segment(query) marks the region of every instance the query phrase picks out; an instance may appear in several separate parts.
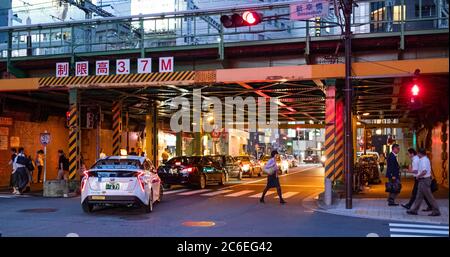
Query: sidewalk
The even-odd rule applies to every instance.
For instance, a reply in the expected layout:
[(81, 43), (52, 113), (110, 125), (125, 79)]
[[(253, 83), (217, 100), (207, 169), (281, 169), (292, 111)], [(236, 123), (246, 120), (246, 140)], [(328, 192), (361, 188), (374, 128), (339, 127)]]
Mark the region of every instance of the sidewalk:
[[(382, 183), (377, 185), (372, 185), (364, 192), (353, 195), (352, 205), (352, 209), (345, 209), (345, 198), (342, 196), (334, 201), (332, 205), (326, 206), (320, 198), (312, 196), (305, 200), (304, 206), (315, 210), (327, 213), (354, 217), (376, 219), (397, 221), (406, 222), (414, 222), (438, 224), (449, 224), (449, 190), (439, 184), (439, 190), (433, 194), (439, 205), (442, 216), (436, 217), (432, 217), (426, 216), (431, 212), (425, 212), (419, 211), (419, 215), (410, 215), (406, 214), (406, 209), (400, 206), (390, 207), (387, 204), (387, 193), (384, 192), (385, 186), (384, 187), (385, 178)], [(397, 203), (407, 203), (411, 194), (414, 179), (410, 178), (403, 178), (402, 183), (402, 191), (397, 199)], [(421, 210), (425, 208), (425, 201), (420, 209)]]
[[(23, 193), (23, 195), (29, 195), (38, 196), (42, 196), (43, 194), (43, 184), (41, 183), (35, 183), (30, 185), (30, 192)], [(4, 186), (0, 187), (0, 194), (11, 194), (12, 190), (7, 186)]]

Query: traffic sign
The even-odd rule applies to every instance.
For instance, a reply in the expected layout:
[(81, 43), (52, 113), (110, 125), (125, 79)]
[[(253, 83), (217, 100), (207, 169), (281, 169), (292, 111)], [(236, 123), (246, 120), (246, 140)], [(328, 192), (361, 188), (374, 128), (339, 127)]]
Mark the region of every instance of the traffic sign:
[(328, 16), (329, 12), (329, 0), (305, 0), (290, 4), (290, 20), (306, 20), (311, 18), (320, 17), (324, 17)]
[(43, 146), (45, 146), (49, 144), (50, 142), (50, 133), (41, 133), (40, 136), (40, 141)]

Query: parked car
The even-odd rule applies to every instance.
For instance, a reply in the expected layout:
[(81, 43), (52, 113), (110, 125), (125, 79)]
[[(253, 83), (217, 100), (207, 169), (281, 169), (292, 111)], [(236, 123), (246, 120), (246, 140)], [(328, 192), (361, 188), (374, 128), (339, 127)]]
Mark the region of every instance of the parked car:
[(209, 157), (205, 156), (194, 156), (190, 157), (184, 156), (172, 158), (158, 168), (158, 174), (163, 182), (164, 188), (170, 188), (171, 185), (184, 185), (195, 186), (202, 189), (211, 184), (216, 184), (223, 185), (226, 181), (224, 169), (222, 168)]
[(257, 176), (262, 176), (263, 171), (261, 167), (254, 157), (250, 156), (236, 156), (235, 158), (238, 162), (241, 168), (242, 174), (250, 177)]
[(375, 155), (369, 154), (367, 155), (361, 155), (358, 160), (357, 164), (357, 168), (360, 172), (364, 172), (366, 174), (367, 178), (366, 178), (368, 183), (371, 184), (377, 184), (381, 183), (380, 176), (380, 168), (378, 164), (378, 162)]
[(85, 171), (81, 183), (81, 205), (84, 212), (92, 212), (96, 205), (134, 205), (143, 206), (146, 212), (152, 212), (154, 203), (162, 201), (163, 191), (161, 181), (152, 162), (144, 157), (134, 156), (111, 156), (98, 160), (89, 170)]
[(238, 161), (233, 157), (229, 155), (214, 155), (212, 156), (207, 156), (216, 162), (220, 164), (219, 165), (225, 169), (226, 173), (226, 180), (227, 182), (229, 178), (236, 178), (241, 181), (243, 174), (243, 172), (240, 166)]
[[(289, 165), (287, 161), (283, 157), (279, 157), (277, 160), (277, 165), (279, 169), (279, 174), (283, 174), (288, 173)], [(265, 165), (270, 158), (271, 157), (266, 155), (262, 157), (259, 162), (262, 169), (263, 169)]]
[(320, 161), (319, 156), (315, 154), (311, 154), (313, 155), (310, 155), (304, 158), (303, 162), (306, 163), (319, 163)]

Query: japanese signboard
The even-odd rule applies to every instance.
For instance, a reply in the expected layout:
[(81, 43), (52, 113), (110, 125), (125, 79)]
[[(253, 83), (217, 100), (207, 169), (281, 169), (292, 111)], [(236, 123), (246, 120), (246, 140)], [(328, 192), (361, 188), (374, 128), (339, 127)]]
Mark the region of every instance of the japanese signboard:
[[(145, 73), (152, 73), (152, 58), (138, 58), (136, 67), (137, 67), (136, 73), (140, 74)], [(174, 72), (174, 57), (159, 57), (159, 72)], [(95, 75), (100, 76), (106, 75), (110, 75), (110, 65), (109, 60), (100, 60), (95, 62)], [(117, 59), (116, 62), (116, 74), (130, 74), (131, 72), (130, 59)], [(75, 76), (89, 76), (89, 62), (87, 61), (75, 62)], [(70, 75), (70, 65), (67, 61), (63, 63), (56, 63), (56, 77), (66, 77)]]
[(151, 62), (151, 58), (139, 58), (138, 60), (137, 73), (151, 73), (152, 67)]
[(329, 0), (304, 0), (290, 5), (290, 19), (293, 20), (306, 20), (311, 18), (328, 16), (329, 10)]
[(9, 134), (9, 128), (7, 127), (0, 127), (0, 136), (8, 136)]
[(8, 136), (5, 136), (1, 135), (0, 138), (0, 150), (8, 150)]
[(159, 59), (159, 72), (173, 72), (173, 57), (162, 57), (160, 58)]
[(20, 138), (18, 137), (12, 137), (14, 136), (10, 137), (10, 146), (13, 147), (20, 147)]
[(75, 76), (88, 76), (89, 66), (88, 68), (89, 64), (87, 61), (82, 61), (84, 62), (76, 62), (75, 72)]
[(0, 117), (0, 125), (11, 126), (13, 122), (13, 119), (9, 117)]
[(120, 59), (116, 61), (116, 74), (129, 74), (130, 72), (130, 60), (128, 59)]
[(68, 62), (65, 62), (61, 63), (57, 63), (56, 66), (56, 77), (65, 77), (69, 76), (69, 64)]
[(103, 60), (101, 61), (96, 61), (96, 74), (97, 76), (104, 75), (109, 75), (109, 60)]

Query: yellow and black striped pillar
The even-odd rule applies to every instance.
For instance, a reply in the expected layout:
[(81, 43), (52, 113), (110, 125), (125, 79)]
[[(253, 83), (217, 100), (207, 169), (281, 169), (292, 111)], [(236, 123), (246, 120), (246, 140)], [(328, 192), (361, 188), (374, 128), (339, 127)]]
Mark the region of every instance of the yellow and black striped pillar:
[(78, 96), (77, 89), (69, 89), (69, 102), (70, 106), (69, 113), (70, 113), (68, 127), (69, 125), (69, 143), (68, 147), (69, 171), (69, 179), (72, 180), (76, 178), (78, 167), (77, 157), (79, 150), (78, 144), (79, 136), (79, 127), (78, 104)]
[(326, 90), (325, 111), (325, 154), (326, 158), (325, 165), (325, 178), (333, 179), (335, 168), (335, 112), (336, 114), (335, 105), (335, 95), (336, 89), (334, 85), (332, 86), (328, 86)]
[(158, 138), (157, 115), (157, 104), (156, 102), (152, 102), (148, 111), (148, 113), (146, 116), (145, 138), (146, 148), (145, 150), (148, 158), (152, 161), (155, 166), (159, 165), (158, 164)]
[(344, 169), (344, 98), (337, 98), (336, 101), (335, 127), (335, 172), (333, 180), (334, 181), (338, 179), (343, 179)]
[(115, 101), (117, 102), (113, 102), (112, 109), (112, 125), (113, 135), (112, 140), (113, 138), (112, 145), (112, 155), (120, 155), (121, 142), (122, 136), (122, 102), (120, 101)]

